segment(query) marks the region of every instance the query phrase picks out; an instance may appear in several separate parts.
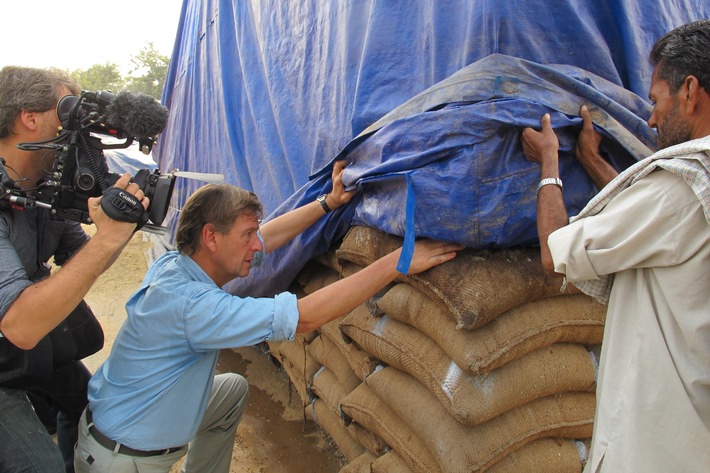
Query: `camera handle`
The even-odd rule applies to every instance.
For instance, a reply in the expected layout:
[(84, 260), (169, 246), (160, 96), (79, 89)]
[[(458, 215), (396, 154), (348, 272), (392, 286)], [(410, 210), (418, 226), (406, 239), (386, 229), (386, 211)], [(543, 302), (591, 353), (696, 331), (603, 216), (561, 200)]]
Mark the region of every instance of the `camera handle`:
[(132, 195), (123, 189), (113, 187), (106, 192), (101, 199), (100, 203), (101, 207), (108, 217), (114, 220), (125, 222), (137, 223), (136, 231), (148, 222), (149, 216), (143, 207), (142, 203)]

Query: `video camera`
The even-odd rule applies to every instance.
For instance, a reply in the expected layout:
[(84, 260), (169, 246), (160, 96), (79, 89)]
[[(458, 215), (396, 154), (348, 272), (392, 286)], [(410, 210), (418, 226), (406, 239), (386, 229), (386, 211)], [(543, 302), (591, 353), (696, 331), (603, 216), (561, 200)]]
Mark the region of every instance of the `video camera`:
[[(156, 137), (167, 125), (168, 110), (152, 97), (128, 92), (121, 92), (116, 95), (106, 91), (90, 92), (83, 91), (80, 96), (69, 95), (62, 98), (57, 105), (57, 114), (61, 123), (61, 128), (56, 138), (42, 142), (18, 144), (18, 148), (29, 151), (45, 149), (56, 153), (51, 174), (38, 183), (33, 195), (29, 196), (10, 179), (0, 162), (0, 201), (5, 200), (17, 206), (31, 207), (36, 206), (47, 208), (63, 218), (88, 224), (92, 222), (88, 212), (88, 198), (102, 196), (101, 207), (107, 215), (116, 220), (135, 222), (138, 228), (162, 234), (166, 230), (160, 226), (166, 215), (174, 186), (175, 174), (161, 174), (159, 170), (140, 169), (132, 179), (150, 200), (147, 210), (130, 194), (113, 186), (121, 175), (109, 172), (103, 150), (128, 148), (136, 139), (141, 151), (148, 155), (152, 149)], [(115, 138), (113, 143), (104, 142), (98, 135)]]

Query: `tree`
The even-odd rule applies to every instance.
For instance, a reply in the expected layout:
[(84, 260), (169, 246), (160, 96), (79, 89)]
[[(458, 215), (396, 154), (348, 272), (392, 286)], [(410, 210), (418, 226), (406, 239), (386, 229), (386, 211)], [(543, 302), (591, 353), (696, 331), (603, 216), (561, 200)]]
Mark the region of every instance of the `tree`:
[(133, 56), (131, 60), (134, 68), (130, 70), (126, 83), (127, 88), (133, 92), (140, 92), (151, 96), (159, 100), (161, 99), (169, 64), (169, 57), (160, 54), (155, 48), (152, 42), (148, 42), (141, 50), (137, 56)]
[(115, 93), (121, 90), (124, 86), (124, 80), (122, 77), (117, 65), (113, 63), (95, 64), (85, 71), (78, 69), (69, 74), (78, 81), (83, 90), (90, 91), (108, 90)]
[(169, 64), (169, 57), (160, 54), (155, 48), (152, 42), (148, 42), (137, 55), (131, 57), (132, 68), (130, 69), (127, 77), (123, 77), (116, 64), (110, 63), (93, 65), (87, 70), (78, 69), (70, 73), (79, 83), (82, 89), (86, 91), (94, 91), (105, 90), (117, 93), (125, 89), (131, 92), (146, 94), (158, 100), (161, 99)]

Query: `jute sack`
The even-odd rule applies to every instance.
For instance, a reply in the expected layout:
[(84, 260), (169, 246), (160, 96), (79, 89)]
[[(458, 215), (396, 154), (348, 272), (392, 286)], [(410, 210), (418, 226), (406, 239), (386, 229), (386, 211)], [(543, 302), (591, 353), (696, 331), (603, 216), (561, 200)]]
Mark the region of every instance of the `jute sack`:
[(357, 423), (353, 421), (346, 426), (346, 429), (351, 436), (357, 440), (359, 444), (363, 446), (368, 452), (376, 456), (380, 456), (390, 449), (389, 445), (381, 438), (377, 434), (366, 429)]
[(349, 422), (348, 418), (357, 423), (367, 430), (374, 433), (384, 440), (403, 460), (414, 473), (441, 473), (442, 471), (437, 462), (417, 434), (412, 431), (410, 427), (389, 408), (385, 404), (367, 385), (362, 383), (341, 402), (341, 409), (346, 418), (346, 426)]
[(483, 424), (472, 426), (466, 426), (456, 421), (436, 399), (432, 393), (411, 376), (392, 367), (387, 367), (372, 373), (366, 381), (372, 390), (394, 413), (400, 417), (421, 440), (438, 462), (442, 471), (449, 473), (466, 473), (484, 471), (506, 456), (535, 440), (548, 437), (581, 438), (591, 437), (594, 418), (595, 393), (565, 393), (543, 398), (513, 409)]
[(340, 405), (341, 401), (348, 393), (344, 392), (342, 386), (335, 375), (325, 366), (321, 366), (321, 368), (315, 373), (311, 389), (312, 393), (317, 397), (322, 400), (328, 409), (335, 414), (339, 416)]
[[(342, 418), (340, 407), (341, 402), (349, 392), (345, 392), (335, 375), (326, 367), (322, 366), (320, 370), (315, 374), (312, 387), (312, 391), (315, 396), (322, 401), (329, 410), (338, 417)], [(388, 448), (387, 444), (377, 435), (365, 429), (354, 422), (349, 422), (345, 427), (349, 434), (369, 452), (376, 456), (383, 454)]]
[[(525, 302), (561, 294), (562, 278), (546, 278), (539, 260), (539, 249), (529, 248), (517, 248), (501, 250), (463, 250), (451, 261), (415, 275), (402, 275), (399, 279), (415, 287), (447, 309), (459, 328), (474, 329), (484, 325), (503, 313)], [(336, 253), (340, 262), (349, 261), (364, 267), (401, 246), (403, 239), (365, 226), (352, 226)], [(567, 291), (579, 292), (569, 284)]]
[[(315, 256), (313, 259), (314, 260), (322, 265), (327, 267), (339, 273), (341, 272), (341, 268), (338, 262), (337, 256), (334, 248), (329, 251), (320, 255)], [(341, 243), (335, 243), (334, 246), (339, 246)]]
[(356, 458), (345, 466), (339, 470), (339, 473), (372, 473), (371, 464), (378, 458), (375, 456), (368, 452), (366, 452)]
[(409, 284), (400, 283), (376, 301), (378, 311), (420, 330), (436, 342), (458, 366), (475, 374), (484, 373), (497, 368), (534, 350), (560, 342), (587, 344), (599, 344), (602, 340), (605, 320), (606, 308), (587, 295), (577, 294), (542, 299), (527, 303), (505, 312), (490, 323), (476, 330), (458, 330), (443, 307)]
[(592, 358), (581, 344), (557, 344), (539, 349), (484, 375), (474, 375), (459, 368), (434, 341), (415, 328), (385, 316), (377, 319), (361, 309), (350, 313), (341, 323), (341, 329), (365, 350), (385, 363), (411, 375), (435, 395), (442, 406), (460, 423), (471, 425), (483, 423), (511, 409), (539, 398), (562, 392), (576, 391), (593, 392), (595, 388), (595, 365)]
[(354, 460), (366, 451), (356, 440), (351, 437), (338, 417), (327, 408), (322, 401), (318, 399), (314, 399), (312, 403), (305, 407), (306, 418), (313, 421), (321, 427), (331, 438), (345, 458), (350, 462)]
[(307, 353), (322, 366), (326, 366), (337, 378), (343, 392), (348, 393), (354, 389), (362, 381), (355, 374), (350, 365), (344, 357), (337, 346), (328, 337), (321, 334), (308, 345), (306, 349)]
[(291, 383), (295, 388), (304, 406), (310, 403), (311, 399), (310, 389), (313, 379), (313, 377), (321, 365), (306, 352), (306, 345), (302, 338), (298, 337), (292, 341), (268, 342), (270, 352), (275, 359), (279, 362), (289, 378)]
[(334, 270), (327, 268), (322, 268), (321, 270), (313, 273), (303, 288), (306, 294), (311, 294), (322, 288), (323, 288), (339, 280), (340, 278), (340, 274)]
[(289, 292), (293, 292), (294, 287), (298, 287), (304, 296), (306, 291), (303, 291), (303, 287), (308, 284), (308, 283), (315, 273), (325, 271), (327, 268), (312, 258), (311, 260), (307, 261), (297, 274), (289, 287)]
[(377, 458), (371, 465), (371, 473), (412, 473), (412, 471), (398, 454), (392, 450)]
[(329, 338), (337, 346), (355, 374), (361, 381), (375, 369), (379, 362), (375, 357), (355, 345), (340, 329), (339, 324), (346, 316), (341, 317), (321, 326), (319, 330), (321, 334)]
[(560, 439), (544, 438), (532, 442), (511, 453), (503, 458), (485, 472), (490, 473), (510, 473), (514, 472), (537, 473), (580, 473), (583, 468), (583, 460), (580, 455), (580, 447), (584, 450), (584, 444), (570, 439)]
[(291, 385), (295, 388), (303, 406), (308, 405), (311, 401), (312, 397), (309, 388), (310, 384), (307, 380), (308, 373), (304, 373), (304, 368), (301, 366), (296, 366), (286, 359), (281, 364), (282, 367), (289, 379)]

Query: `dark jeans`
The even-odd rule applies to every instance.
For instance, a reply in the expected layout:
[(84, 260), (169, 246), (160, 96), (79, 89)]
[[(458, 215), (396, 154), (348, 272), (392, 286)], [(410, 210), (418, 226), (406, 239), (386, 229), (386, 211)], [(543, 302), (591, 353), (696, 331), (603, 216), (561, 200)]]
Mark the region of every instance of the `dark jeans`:
[[(20, 389), (0, 388), (0, 470), (4, 473), (57, 473), (63, 471), (73, 473), (73, 449), (78, 437), (78, 423), (82, 413), (87, 404), (87, 387), (91, 374), (81, 362), (77, 361), (55, 369), (51, 378), (46, 384)], [(45, 402), (49, 408), (58, 412), (56, 428), (58, 448), (36, 413), (26, 393), (31, 392), (33, 399)]]

